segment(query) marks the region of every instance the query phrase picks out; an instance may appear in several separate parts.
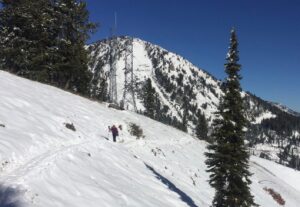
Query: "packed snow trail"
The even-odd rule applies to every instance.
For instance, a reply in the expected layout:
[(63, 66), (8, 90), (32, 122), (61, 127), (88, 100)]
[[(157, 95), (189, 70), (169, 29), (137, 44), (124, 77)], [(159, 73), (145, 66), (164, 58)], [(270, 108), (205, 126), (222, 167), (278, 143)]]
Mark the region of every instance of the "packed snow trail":
[[(214, 193), (207, 181), (209, 176), (206, 172), (205, 157), (206, 143), (198, 140), (185, 133), (142, 116), (126, 111), (119, 111), (107, 108), (105, 104), (91, 101), (56, 88), (20, 78), (4, 72), (0, 71), (0, 197), (0, 206), (7, 207), (64, 207), (68, 206), (77, 207), (87, 206), (92, 207), (117, 207), (121, 206), (140, 207), (188, 207), (192, 206), (209, 207)], [(300, 202), (300, 173), (293, 170), (262, 159), (251, 157), (251, 169), (253, 173), (251, 189), (257, 203), (264, 207), (274, 207), (279, 206), (276, 202), (263, 188), (272, 188), (281, 195), (286, 202), (285, 207), (297, 207)], [(130, 122), (140, 125), (146, 138), (138, 140), (128, 132)], [(122, 125), (122, 129), (117, 143), (113, 143), (107, 127), (113, 124)], [(75, 132), (65, 127), (67, 123), (75, 125)]]
[(29, 177), (37, 176), (42, 170), (48, 170), (46, 169), (50, 167), (50, 165), (55, 163), (55, 159), (58, 159), (62, 157), (71, 151), (73, 151), (86, 145), (93, 144), (91, 143), (99, 142), (99, 140), (95, 140), (91, 141), (84, 141), (77, 144), (71, 144), (68, 146), (62, 146), (58, 148), (52, 149), (41, 154), (26, 162), (26, 163), (16, 167), (16, 169), (6, 173), (2, 173), (0, 180), (0, 182), (9, 182), (7, 183), (14, 181), (15, 183), (17, 179), (21, 179), (23, 180)]

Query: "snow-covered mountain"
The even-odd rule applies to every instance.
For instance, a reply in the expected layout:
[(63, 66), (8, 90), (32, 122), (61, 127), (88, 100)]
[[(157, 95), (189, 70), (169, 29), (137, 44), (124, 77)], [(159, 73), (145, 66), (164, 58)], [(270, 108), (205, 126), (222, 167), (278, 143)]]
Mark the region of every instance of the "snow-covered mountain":
[[(209, 125), (211, 124), (222, 94), (222, 83), (207, 72), (197, 67), (179, 55), (168, 51), (158, 46), (136, 38), (133, 41), (133, 69), (134, 73), (137, 105), (138, 111), (143, 113), (144, 109), (142, 98), (143, 91), (142, 88), (146, 81), (149, 77), (155, 90), (158, 105), (159, 116), (154, 119), (181, 129), (185, 110), (183, 105), (187, 105), (187, 127), (190, 134), (195, 134), (195, 125), (198, 121), (196, 115), (199, 110), (204, 114)], [(300, 147), (300, 117), (259, 98), (249, 92), (242, 92), (245, 100), (246, 115), (249, 121), (249, 125), (247, 133), (247, 138), (250, 144), (259, 156), (264, 151), (264, 157), (268, 158), (292, 167), (296, 167), (290, 149)], [(92, 88), (92, 96), (102, 98), (107, 96), (109, 82), (110, 60), (110, 51), (111, 39), (96, 42), (87, 47), (91, 58), (90, 65), (90, 69), (93, 73)], [(125, 50), (130, 41), (130, 37), (119, 37), (116, 42), (117, 47), (116, 62), (117, 72), (116, 76), (117, 80), (118, 103), (122, 101), (124, 89), (125, 72), (124, 74), (126, 52)], [(132, 109), (130, 102), (126, 104), (126, 108)], [(264, 150), (257, 150), (258, 145)], [(278, 155), (283, 153), (285, 151), (284, 155)], [(188, 99), (188, 103), (184, 102)]]
[[(0, 71), (0, 167), (0, 206), (8, 207), (81, 207), (85, 206), (94, 207), (141, 207), (206, 207), (210, 206), (214, 193), (207, 181), (209, 175), (205, 172), (204, 155), (206, 143), (176, 129), (129, 111), (120, 111), (108, 108), (105, 104), (83, 98), (53, 87), (28, 80)], [(300, 172), (291, 169), (275, 163), (255, 157), (251, 157), (250, 169), (253, 173), (251, 189), (257, 203), (264, 207), (271, 207), (282, 206), (271, 196), (270, 192), (277, 192), (285, 202), (284, 206), (289, 207), (299, 206), (300, 200)], [(117, 143), (112, 143), (107, 127), (113, 124), (121, 125), (120, 136)], [(138, 124), (143, 131), (143, 138), (138, 139), (128, 131), (132, 123)]]
[[(167, 114), (180, 120), (182, 116), (183, 109), (181, 107), (183, 97), (187, 91), (191, 93), (190, 105), (196, 106), (194, 110), (198, 108), (205, 108), (204, 112), (207, 118), (211, 121), (214, 115), (213, 114), (216, 110), (221, 92), (220, 87), (220, 82), (206, 72), (198, 68), (180, 56), (173, 53), (169, 52), (158, 46), (138, 39), (134, 39), (133, 44), (133, 64), (135, 79), (137, 86), (137, 93), (138, 110), (145, 110), (139, 95), (139, 87), (148, 78), (152, 79), (152, 84), (159, 96), (161, 103), (168, 110)], [(104, 40), (91, 45), (88, 48), (91, 55), (91, 60), (90, 67), (94, 75), (94, 80), (101, 81), (102, 77), (109, 73), (110, 69), (109, 62), (110, 59), (109, 46), (111, 40)], [(118, 101), (122, 101), (122, 96), (124, 89), (124, 84), (125, 52), (125, 48), (129, 41), (129, 37), (120, 37), (118, 41), (117, 65)], [(127, 108), (132, 109), (130, 102)], [(95, 82), (98, 86), (102, 85), (98, 82)]]
[(292, 115), (300, 117), (300, 113), (293, 110), (282, 104), (273, 102), (269, 102), (272, 104), (277, 107), (283, 111), (284, 111)]

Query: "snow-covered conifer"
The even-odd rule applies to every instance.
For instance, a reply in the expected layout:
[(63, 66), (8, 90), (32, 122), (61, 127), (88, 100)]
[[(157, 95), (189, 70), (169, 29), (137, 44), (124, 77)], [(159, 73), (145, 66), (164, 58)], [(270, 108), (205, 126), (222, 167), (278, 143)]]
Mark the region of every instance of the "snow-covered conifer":
[(212, 135), (213, 140), (212, 144), (208, 145), (208, 151), (206, 154), (207, 158), (206, 162), (210, 176), (209, 183), (216, 190), (212, 205), (214, 207), (245, 207), (256, 206), (253, 196), (251, 194), (249, 186), (251, 182), (249, 178), (251, 174), (248, 169), (249, 155), (244, 141), (246, 121), (244, 114), (243, 101), (241, 95), (241, 90), (240, 81), (241, 77), (239, 73), (241, 66), (238, 62), (239, 60), (238, 47), (238, 43), (235, 31), (232, 29), (229, 51), (226, 59), (225, 70), (227, 74), (227, 78), (224, 84), (224, 96), (218, 108), (218, 117), (214, 122), (214, 131)]

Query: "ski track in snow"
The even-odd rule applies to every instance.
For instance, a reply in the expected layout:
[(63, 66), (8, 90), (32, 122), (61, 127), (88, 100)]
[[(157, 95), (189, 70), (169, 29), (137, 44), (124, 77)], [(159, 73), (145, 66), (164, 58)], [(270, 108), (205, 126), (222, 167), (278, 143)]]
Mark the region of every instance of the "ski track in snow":
[(50, 149), (47, 151), (43, 153), (36, 156), (22, 164), (18, 164), (15, 168), (6, 172), (5, 171), (0, 174), (0, 183), (13, 182), (14, 182), (18, 179), (24, 179), (28, 177), (29, 176), (35, 176), (41, 174), (41, 172), (46, 170), (52, 166), (55, 162), (55, 160), (62, 157), (79, 148), (81, 148), (92, 143), (99, 143), (99, 140), (94, 140), (90, 141), (85, 141), (75, 144), (71, 144), (67, 146), (63, 146), (63, 145), (58, 149)]

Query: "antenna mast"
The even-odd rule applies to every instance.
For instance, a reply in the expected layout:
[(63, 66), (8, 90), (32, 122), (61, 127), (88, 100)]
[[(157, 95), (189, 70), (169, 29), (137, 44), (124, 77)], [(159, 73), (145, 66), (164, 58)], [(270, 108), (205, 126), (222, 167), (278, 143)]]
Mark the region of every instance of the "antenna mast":
[(116, 104), (118, 104), (117, 89), (117, 83), (116, 79), (117, 73), (116, 74), (117, 69), (116, 65), (117, 59), (118, 41), (116, 36), (117, 30), (117, 13), (115, 12), (115, 23), (113, 28), (111, 28), (111, 32), (110, 49), (110, 75), (109, 94), (110, 102)]

